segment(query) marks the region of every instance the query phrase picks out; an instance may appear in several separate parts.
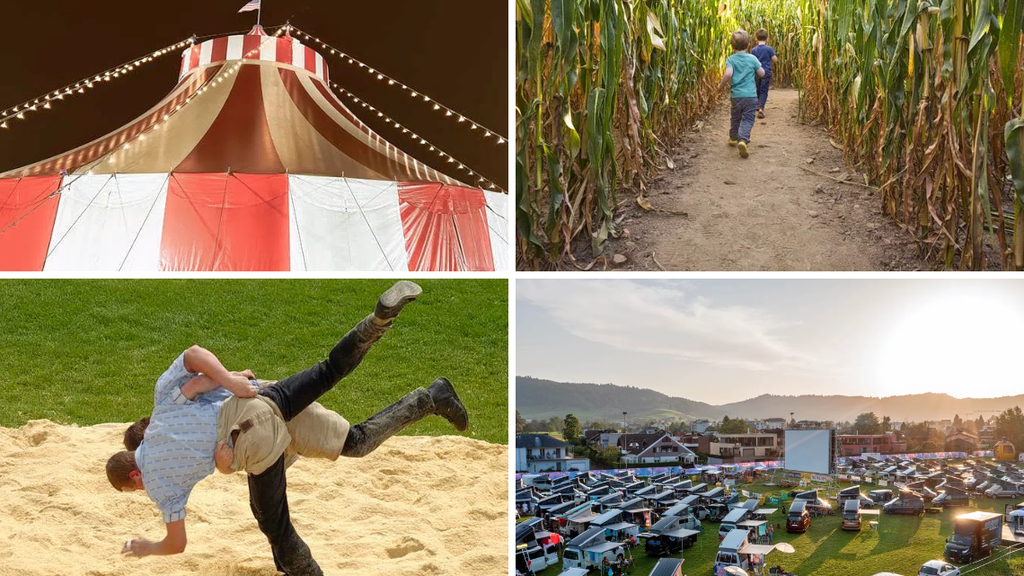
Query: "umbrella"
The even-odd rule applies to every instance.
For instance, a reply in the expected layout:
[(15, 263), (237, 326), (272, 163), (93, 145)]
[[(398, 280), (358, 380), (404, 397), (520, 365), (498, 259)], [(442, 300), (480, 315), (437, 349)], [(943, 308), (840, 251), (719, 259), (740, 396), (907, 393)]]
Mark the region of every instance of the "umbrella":
[(737, 566), (727, 566), (724, 568), (724, 572), (730, 576), (748, 576), (747, 572)]
[[(785, 554), (794, 553), (795, 551), (794, 547), (790, 543), (783, 542), (775, 545), (775, 549)], [(785, 565), (785, 561), (783, 559), (783, 570)]]

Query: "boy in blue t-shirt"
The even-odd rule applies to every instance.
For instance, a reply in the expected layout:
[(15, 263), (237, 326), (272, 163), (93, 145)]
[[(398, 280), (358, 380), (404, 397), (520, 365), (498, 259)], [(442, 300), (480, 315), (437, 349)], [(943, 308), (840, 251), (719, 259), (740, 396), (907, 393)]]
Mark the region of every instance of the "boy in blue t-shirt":
[(741, 158), (749, 157), (748, 147), (758, 105), (757, 92), (754, 79), (764, 77), (765, 72), (757, 58), (746, 52), (749, 45), (749, 34), (743, 30), (738, 30), (731, 35), (731, 45), (734, 51), (727, 59), (727, 68), (719, 86), (719, 91), (731, 82), (732, 109), (729, 146), (738, 146)]
[(766, 30), (762, 28), (756, 32), (755, 36), (758, 44), (751, 50), (751, 54), (757, 58), (765, 71), (765, 76), (757, 81), (757, 94), (759, 102), (758, 117), (764, 119), (764, 111), (771, 79), (773, 67), (777, 62), (777, 56), (775, 50), (767, 44), (768, 35)]

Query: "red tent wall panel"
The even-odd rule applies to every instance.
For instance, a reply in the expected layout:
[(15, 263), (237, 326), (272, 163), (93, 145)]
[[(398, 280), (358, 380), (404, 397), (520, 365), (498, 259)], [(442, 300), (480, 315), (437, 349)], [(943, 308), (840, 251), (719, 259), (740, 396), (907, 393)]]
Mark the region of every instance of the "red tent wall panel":
[(411, 184), (399, 183), (399, 202), (409, 260), (409, 269), (415, 271), (494, 271), (494, 266), (486, 215), (486, 202), (481, 190), (432, 183), (428, 184)]
[(50, 197), (61, 185), (62, 177), (58, 175), (15, 179), (0, 179), (0, 270), (15, 271), (42, 271), (44, 264), (54, 224), (59, 199), (57, 195)]
[(250, 35), (245, 35), (243, 38), (243, 48), (242, 55), (243, 59), (260, 59), (260, 53), (259, 49), (266, 36)]
[(307, 46), (303, 48), (305, 49), (304, 61), (304, 66), (306, 70), (314, 74), (316, 73), (316, 54), (312, 48)]
[(292, 64), (293, 52), (293, 39), (286, 37), (276, 38), (276, 51), (275, 53), (277, 62), (287, 64)]
[(201, 46), (197, 44), (190, 49), (189, 60), (189, 69), (195, 69), (199, 64), (201, 52)]
[[(204, 136), (188, 156), (175, 168), (174, 172), (208, 173), (227, 168), (233, 172), (279, 174), (286, 172), (275, 147), (266, 116), (263, 99), (260, 66), (243, 66), (238, 72), (230, 93), (219, 114)], [(250, 38), (258, 38), (246, 36), (246, 42)]]
[(227, 60), (228, 42), (229, 41), (228, 37), (224, 37), (220, 38), (215, 38), (212, 43), (211, 56), (210, 62), (222, 62)]
[(166, 270), (229, 271), (286, 271), (290, 268), (288, 197), (288, 179), (286, 174), (268, 175), (236, 174), (173, 174), (169, 182), (161, 246), (161, 267)]

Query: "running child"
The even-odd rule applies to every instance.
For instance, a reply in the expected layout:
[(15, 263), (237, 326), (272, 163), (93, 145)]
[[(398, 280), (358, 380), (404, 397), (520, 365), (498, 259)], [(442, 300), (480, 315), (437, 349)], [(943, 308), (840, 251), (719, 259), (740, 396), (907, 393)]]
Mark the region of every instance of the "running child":
[(748, 147), (758, 105), (757, 93), (755, 79), (764, 77), (765, 71), (758, 59), (747, 52), (749, 44), (749, 34), (743, 30), (738, 30), (731, 35), (731, 45), (734, 52), (727, 60), (727, 68), (718, 88), (720, 90), (731, 82), (731, 95), (732, 107), (729, 146), (738, 146), (740, 156), (746, 159), (749, 155)]
[(757, 58), (765, 72), (765, 76), (757, 81), (757, 95), (759, 103), (758, 114), (758, 118), (764, 118), (764, 111), (767, 99), (773, 68), (777, 62), (777, 57), (776, 52), (772, 47), (767, 44), (768, 36), (767, 31), (762, 28), (756, 32), (755, 37), (757, 41), (757, 45), (751, 49), (751, 54)]

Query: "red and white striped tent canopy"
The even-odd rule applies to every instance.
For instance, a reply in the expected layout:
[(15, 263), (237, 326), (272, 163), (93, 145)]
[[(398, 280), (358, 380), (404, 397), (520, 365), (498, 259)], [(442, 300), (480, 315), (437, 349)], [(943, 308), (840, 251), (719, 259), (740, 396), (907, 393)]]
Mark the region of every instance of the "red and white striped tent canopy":
[(330, 91), (327, 65), (321, 55), (289, 36), (269, 36), (258, 26), (248, 34), (215, 38), (185, 50), (179, 83), (160, 103), (122, 128), (67, 153), (0, 175), (0, 270), (152, 271), (156, 270), (237, 271), (503, 270), (507, 268), (508, 196), (467, 186), (413, 159), (369, 129)]

